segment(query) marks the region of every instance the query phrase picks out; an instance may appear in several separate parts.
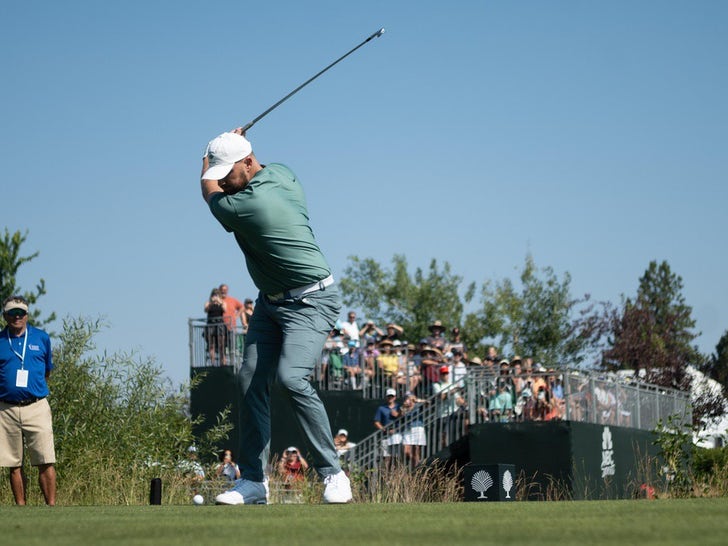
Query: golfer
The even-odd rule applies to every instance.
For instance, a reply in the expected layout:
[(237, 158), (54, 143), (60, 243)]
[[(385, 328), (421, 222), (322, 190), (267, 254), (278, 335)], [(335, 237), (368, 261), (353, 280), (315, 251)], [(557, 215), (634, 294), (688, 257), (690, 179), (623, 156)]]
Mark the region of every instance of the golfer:
[(203, 159), (202, 194), (213, 215), (227, 231), (232, 232), (245, 258), (248, 271), (259, 292), (245, 340), (244, 360), (238, 376), (241, 400), (241, 441), (239, 462), (242, 476), (233, 489), (217, 496), (217, 504), (266, 504), (266, 479), (264, 472), (267, 463), (271, 433), (270, 394), (272, 384), (276, 380), (283, 386), (294, 416), (304, 432), (316, 471), (325, 482), (324, 503), (346, 503), (352, 499), (350, 482), (340, 466), (324, 406), (308, 380), (326, 340), (340, 313), (339, 297), (330, 268), (316, 242), (308, 221), (308, 213), (301, 185), (293, 172), (282, 164), (261, 165), (253, 153), (250, 143), (239, 128), (210, 140)]
[(24, 297), (16, 295), (6, 298), (2, 304), (3, 317), (7, 325), (0, 333), (0, 466), (9, 468), (10, 485), (17, 505), (25, 505), (27, 481), (23, 468), (24, 453), (28, 454), (31, 466), (38, 466), (39, 482), (46, 504), (53, 506), (56, 500), (55, 452), (51, 410), (47, 398), (49, 392), (47, 381), (53, 367), (50, 338), (46, 332), (28, 324), (29, 303)]

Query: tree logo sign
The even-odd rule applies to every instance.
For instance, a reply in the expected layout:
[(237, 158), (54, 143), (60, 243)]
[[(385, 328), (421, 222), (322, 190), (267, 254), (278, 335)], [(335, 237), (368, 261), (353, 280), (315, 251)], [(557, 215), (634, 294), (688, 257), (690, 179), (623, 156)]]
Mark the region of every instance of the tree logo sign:
[(615, 472), (614, 452), (611, 432), (609, 427), (605, 426), (602, 435), (602, 451), (601, 468), (602, 478), (606, 478), (608, 476), (613, 476)]
[(485, 499), (489, 498), (484, 494), (493, 484), (493, 480), (489, 473), (483, 470), (482, 470), (475, 473), (472, 478), (471, 483), (473, 490), (480, 493), (477, 499)]

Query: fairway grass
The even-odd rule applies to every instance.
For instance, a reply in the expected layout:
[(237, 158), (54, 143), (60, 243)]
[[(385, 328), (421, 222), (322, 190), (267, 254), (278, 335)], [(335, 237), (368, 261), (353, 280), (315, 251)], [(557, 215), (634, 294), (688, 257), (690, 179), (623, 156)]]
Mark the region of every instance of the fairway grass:
[(728, 499), (550, 502), (413, 504), (287, 505), (251, 506), (172, 506), (0, 507), (2, 543), (47, 546), (99, 544), (149, 545), (201, 545), (274, 544), (279, 546), (297, 544), (323, 545), (380, 544), (389, 546), (435, 544), (450, 546), (457, 544), (479, 545), (484, 544), (549, 544), (591, 546), (618, 544), (622, 546), (651, 544), (684, 546), (691, 545), (726, 544), (728, 535)]

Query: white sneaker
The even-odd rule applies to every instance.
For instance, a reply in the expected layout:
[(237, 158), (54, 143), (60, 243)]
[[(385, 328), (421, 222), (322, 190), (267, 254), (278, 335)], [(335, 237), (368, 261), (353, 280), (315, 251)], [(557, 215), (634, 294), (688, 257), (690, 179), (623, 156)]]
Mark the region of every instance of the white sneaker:
[(234, 488), (216, 496), (215, 501), (216, 504), (230, 505), (247, 504), (267, 504), (267, 498), (266, 489), (263, 482), (255, 482), (243, 479), (237, 480)]
[(324, 503), (335, 504), (347, 503), (352, 501), (352, 494), (350, 480), (342, 469), (339, 473), (332, 475), (326, 476), (324, 480), (325, 488), (323, 498)]

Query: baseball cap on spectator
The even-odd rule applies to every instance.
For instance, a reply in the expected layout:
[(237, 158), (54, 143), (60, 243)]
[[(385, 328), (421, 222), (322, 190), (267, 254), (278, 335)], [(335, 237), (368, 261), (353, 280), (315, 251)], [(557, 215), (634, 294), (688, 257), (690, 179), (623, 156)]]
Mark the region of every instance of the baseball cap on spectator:
[(441, 374), (444, 373), (449, 373), (449, 371), (450, 371), (448, 366), (444, 366), (444, 365), (440, 367), (439, 371)]
[(209, 161), (208, 168), (202, 175), (202, 179), (207, 180), (220, 180), (229, 174), (236, 162), (243, 159), (252, 153), (252, 147), (249, 141), (244, 137), (235, 133), (226, 132), (213, 139), (208, 143), (205, 154)]
[(506, 365), (510, 365), (509, 361), (506, 359), (504, 359), (499, 362), (500, 367), (501, 366)]
[(401, 342), (402, 341), (394, 339), (396, 340), (393, 340), (393, 346), (401, 346)]
[(355, 347), (357, 346), (357, 342), (355, 340), (351, 340), (348, 342), (348, 346), (351, 347)]
[(337, 437), (339, 435), (343, 435), (348, 437), (348, 432), (347, 430), (342, 428), (343, 429), (339, 429), (337, 433)]
[(516, 363), (521, 363), (522, 361), (520, 356), (516, 355), (517, 356), (514, 356), (510, 362), (511, 366), (512, 365)]
[(419, 342), (420, 345), (427, 345), (428, 343), (428, 339), (426, 338), (421, 338)]
[(396, 396), (396, 390), (392, 388), (388, 388), (385, 393), (385, 396)]
[(289, 446), (286, 450), (286, 452), (298, 452), (298, 449), (294, 446)]
[(478, 357), (476, 356), (469, 360), (469, 363), (478, 365), (482, 365), (482, 360)]

